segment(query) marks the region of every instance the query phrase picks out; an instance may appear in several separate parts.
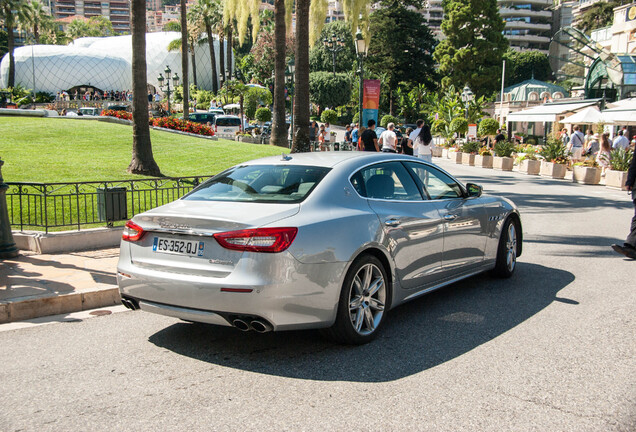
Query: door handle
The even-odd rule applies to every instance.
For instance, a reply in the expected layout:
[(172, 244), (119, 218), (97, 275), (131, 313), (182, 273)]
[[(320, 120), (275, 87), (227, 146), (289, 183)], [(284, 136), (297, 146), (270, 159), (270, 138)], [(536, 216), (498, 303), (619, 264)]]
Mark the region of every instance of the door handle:
[(400, 225), (400, 220), (395, 218), (390, 218), (392, 219), (389, 219), (384, 222), (386, 226), (392, 227), (396, 227)]
[(457, 219), (458, 215), (454, 214), (447, 214), (444, 216), (444, 220), (448, 221), (452, 221), (456, 219)]

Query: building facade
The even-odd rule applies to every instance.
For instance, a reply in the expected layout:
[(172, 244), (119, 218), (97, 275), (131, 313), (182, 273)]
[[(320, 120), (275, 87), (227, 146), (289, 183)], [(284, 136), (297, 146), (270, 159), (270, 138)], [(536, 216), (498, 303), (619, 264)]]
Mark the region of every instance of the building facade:
[(130, 33), (131, 29), (131, 25), (130, 0), (51, 0), (51, 13), (55, 19), (67, 19), (73, 16), (79, 16), (87, 18), (98, 16), (103, 16), (112, 22), (115, 33)]

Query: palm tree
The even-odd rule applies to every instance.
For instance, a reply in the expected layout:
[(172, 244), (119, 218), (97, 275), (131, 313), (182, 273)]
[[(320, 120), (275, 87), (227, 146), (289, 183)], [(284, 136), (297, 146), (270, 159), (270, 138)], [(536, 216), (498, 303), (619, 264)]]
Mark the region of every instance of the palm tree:
[(146, 37), (146, 0), (132, 0), (131, 9), (132, 35), (132, 67), (133, 89), (133, 141), (132, 160), (127, 170), (131, 173), (158, 176), (162, 174), (153, 156), (149, 130), (149, 121), (147, 91)]
[(285, 0), (274, 0), (274, 13), (275, 17), (274, 38), (274, 45), (275, 49), (274, 56), (274, 84), (273, 107), (272, 133), (270, 139), (270, 144), (282, 146), (286, 144), (287, 136), (287, 132), (285, 114), (285, 75), (286, 59), (285, 55), (286, 51), (286, 43)]
[[(188, 52), (189, 52), (192, 65), (193, 75), (193, 82), (196, 87), (197, 85), (197, 71), (195, 53), (195, 46), (199, 43), (200, 29), (197, 22), (195, 20), (197, 15), (191, 14), (192, 10), (188, 12), (188, 18), (192, 25), (189, 26), (188, 31)], [(182, 38), (178, 38), (171, 41), (167, 46), (168, 51), (181, 51), (182, 47)], [(169, 31), (181, 31), (181, 27), (179, 22), (174, 21), (166, 24), (163, 30), (170, 29)]]
[(182, 74), (183, 94), (183, 119), (189, 119), (189, 91), (188, 68), (188, 56), (187, 58), (188, 49), (187, 14), (187, 0), (181, 0), (181, 31), (182, 35), (181, 42)]
[[(209, 48), (211, 61), (212, 79), (212, 89), (214, 93), (218, 93), (218, 77), (214, 45), (213, 28), (217, 27), (222, 22), (221, 5), (219, 0), (198, 0), (197, 7), (201, 15), (201, 19), (207, 35), (208, 36), (201, 41), (207, 41)], [(222, 46), (219, 47), (222, 51)]]
[(295, 128), (292, 152), (310, 152), (309, 127), (310, 114), (309, 109), (309, 18), (310, 0), (296, 0), (296, 6), (295, 69), (295, 81), (294, 122)]
[(31, 32), (35, 43), (40, 43), (40, 31), (50, 29), (53, 23), (53, 18), (44, 8), (43, 4), (38, 0), (32, 0), (29, 2), (25, 3), (24, 7), (19, 16), (20, 27)]
[(5, 26), (7, 30), (7, 47), (9, 55), (9, 70), (8, 87), (14, 87), (15, 83), (15, 62), (14, 55), (15, 43), (14, 28), (16, 24), (16, 11), (18, 15), (24, 6), (23, 0), (0, 0), (0, 21), (4, 21)]

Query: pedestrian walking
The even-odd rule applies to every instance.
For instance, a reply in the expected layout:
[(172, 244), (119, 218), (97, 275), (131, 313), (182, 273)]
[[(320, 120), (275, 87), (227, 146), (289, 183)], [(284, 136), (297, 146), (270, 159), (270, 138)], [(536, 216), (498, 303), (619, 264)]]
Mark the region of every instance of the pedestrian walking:
[(627, 149), (630, 145), (630, 143), (628, 138), (624, 136), (624, 134), (623, 130), (620, 130), (612, 145), (613, 150), (614, 149), (620, 149), (618, 148)]
[(414, 153), (416, 150), (419, 158), (427, 162), (432, 163), (432, 147), (431, 149), (432, 136), (429, 125), (423, 124), (421, 128), (419, 133), (414, 142)]
[(583, 154), (585, 156), (595, 158), (600, 149), (600, 145), (597, 133), (586, 136), (587, 143), (586, 141), (585, 148)]
[(502, 132), (502, 129), (498, 129), (497, 131), (497, 135), (495, 137), (495, 144), (505, 141), (506, 137), (505, 136)]
[(381, 147), (381, 152), (397, 153), (397, 137), (394, 131), (395, 126), (394, 123), (388, 123), (387, 128), (380, 136), (378, 143)]
[(360, 148), (359, 135), (359, 124), (357, 123), (351, 123), (352, 129), (351, 135), (352, 139), (352, 143), (355, 149), (359, 150), (363, 150)]
[(573, 132), (567, 145), (567, 150), (572, 153), (572, 161), (579, 161), (582, 156), (585, 137), (579, 129), (579, 125), (575, 125), (573, 128), (574, 132)]
[(377, 135), (376, 136), (375, 129), (376, 123), (374, 119), (369, 119), (367, 125), (368, 127), (363, 132), (360, 137), (363, 145), (363, 151), (375, 152), (379, 151)]
[(345, 131), (344, 140), (346, 144), (350, 145), (352, 144), (351, 127), (350, 125), (347, 125)]
[(604, 133), (601, 138), (599, 151), (597, 155), (596, 160), (599, 165), (602, 169), (601, 176), (604, 177), (609, 166), (610, 162), (611, 146), (611, 142), (609, 139), (609, 133)]
[(325, 124), (321, 125), (319, 130), (318, 137), (319, 146), (321, 151), (327, 151), (328, 149), (328, 145), (326, 145), (325, 140), (326, 142), (325, 138), (327, 134), (325, 128)]
[(421, 119), (416, 120), (416, 129), (413, 130), (409, 136), (408, 142), (407, 145), (411, 148), (413, 149), (413, 156), (418, 156), (417, 151), (417, 150), (414, 146), (414, 142), (421, 130), (421, 129), (425, 122)]
[(409, 142), (409, 138), (408, 138), (413, 131), (414, 129), (410, 127), (408, 127), (405, 132), (405, 136), (403, 139), (401, 149), (402, 153), (406, 155), (413, 155), (413, 147), (408, 145)]
[(631, 163), (628, 172), (627, 179), (625, 185), (628, 191), (628, 193), (631, 192), (631, 196), (634, 208), (634, 216), (631, 222), (630, 232), (622, 246), (615, 244), (611, 247), (617, 252), (629, 258), (636, 260), (636, 157), (632, 157)]
[(570, 138), (568, 134), (568, 130), (565, 128), (563, 128), (561, 132), (561, 134), (560, 138), (562, 142), (562, 144), (567, 146), (570, 140)]

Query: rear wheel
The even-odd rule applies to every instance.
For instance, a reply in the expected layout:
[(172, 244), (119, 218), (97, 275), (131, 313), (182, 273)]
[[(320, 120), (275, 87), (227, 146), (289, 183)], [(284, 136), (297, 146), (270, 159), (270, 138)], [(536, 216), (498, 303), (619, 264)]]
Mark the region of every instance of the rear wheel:
[(497, 277), (507, 278), (511, 277), (516, 267), (516, 263), (518, 246), (518, 225), (513, 218), (508, 218), (503, 227), (499, 242), (495, 268), (494, 273)]
[(327, 336), (336, 341), (347, 344), (363, 344), (371, 341), (376, 337), (385, 317), (387, 301), (389, 294), (386, 272), (383, 265), (376, 257), (369, 255), (363, 255), (353, 263), (346, 277), (341, 291), (336, 320), (332, 327), (324, 331)]

